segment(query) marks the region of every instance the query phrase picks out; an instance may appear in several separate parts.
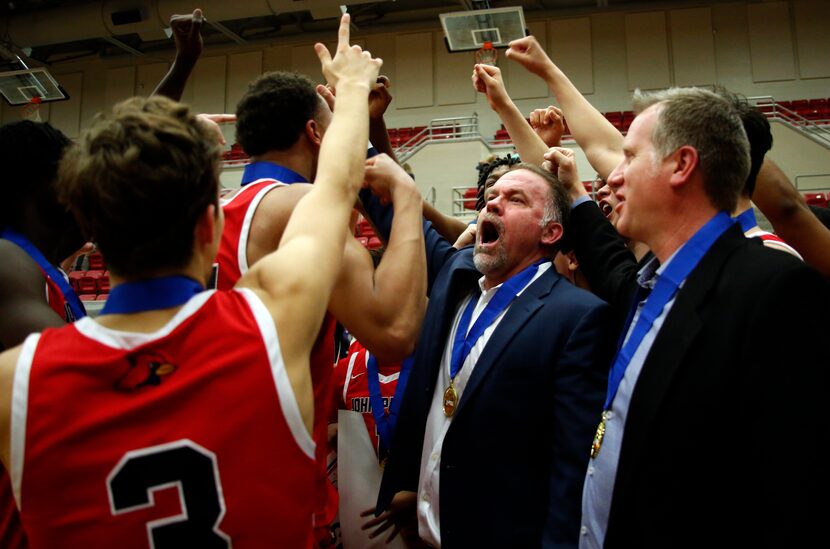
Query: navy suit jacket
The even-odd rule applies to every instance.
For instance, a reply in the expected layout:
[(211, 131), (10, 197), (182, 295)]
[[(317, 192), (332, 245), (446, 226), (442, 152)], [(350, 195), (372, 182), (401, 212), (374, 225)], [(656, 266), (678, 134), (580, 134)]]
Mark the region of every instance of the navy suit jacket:
[[(440, 474), (440, 518), (442, 547), (575, 547), (578, 542), (581, 496), (592, 438), (601, 413), (614, 338), (609, 306), (594, 296), (571, 285), (551, 268), (536, 280), (513, 303), (486, 346), (466, 386), (443, 444)], [(474, 289), (481, 274), (474, 268), (472, 248), (454, 249), (425, 222), (431, 293), (412, 372), (402, 404), (397, 429), (380, 490), (378, 510), (387, 508), (396, 491), (417, 491), (426, 423), (445, 346), (457, 306)]]

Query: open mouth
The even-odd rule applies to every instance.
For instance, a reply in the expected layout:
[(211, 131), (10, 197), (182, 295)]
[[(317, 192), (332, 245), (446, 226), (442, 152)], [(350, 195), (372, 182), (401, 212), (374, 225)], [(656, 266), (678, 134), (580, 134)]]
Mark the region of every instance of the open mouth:
[(480, 221), (478, 228), (479, 242), (480, 245), (489, 245), (495, 243), (500, 238), (500, 231), (496, 224), (491, 221), (485, 219)]
[(610, 218), (610, 217), (614, 210), (613, 206), (606, 201), (602, 200), (598, 203), (602, 212), (606, 218)]

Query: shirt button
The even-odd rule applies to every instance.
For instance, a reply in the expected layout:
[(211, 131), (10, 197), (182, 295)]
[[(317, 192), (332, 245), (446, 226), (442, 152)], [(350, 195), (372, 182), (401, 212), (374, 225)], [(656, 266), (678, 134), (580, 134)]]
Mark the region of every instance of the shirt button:
[(606, 414), (606, 419), (609, 420), (613, 418), (613, 412), (609, 411)]
[(580, 530), (581, 535), (586, 536), (588, 532), (588, 531), (587, 527), (583, 525)]
[(593, 466), (589, 466), (588, 473), (589, 476), (592, 476), (594, 472), (594, 470)]
[(431, 455), (431, 459), (434, 461), (437, 461), (439, 458), (440, 457), (438, 453), (434, 453)]
[(424, 502), (428, 502), (429, 501), (429, 497), (426, 493), (422, 495), (422, 499)]

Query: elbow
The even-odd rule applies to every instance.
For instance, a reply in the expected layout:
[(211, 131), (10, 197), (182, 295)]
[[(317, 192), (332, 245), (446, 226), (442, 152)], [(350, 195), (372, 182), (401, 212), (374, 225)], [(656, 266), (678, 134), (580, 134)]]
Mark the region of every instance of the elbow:
[(383, 337), (374, 348), (369, 350), (382, 362), (400, 362), (409, 356), (414, 352), (415, 346), (418, 336), (418, 330), (416, 327), (406, 328), (401, 326), (386, 330)]

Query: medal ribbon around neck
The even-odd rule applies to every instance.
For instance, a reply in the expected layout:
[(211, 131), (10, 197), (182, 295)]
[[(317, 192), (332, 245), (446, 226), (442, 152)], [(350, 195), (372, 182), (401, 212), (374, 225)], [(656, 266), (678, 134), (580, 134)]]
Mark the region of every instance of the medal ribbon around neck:
[(749, 209), (743, 212), (735, 218), (740, 225), (743, 231), (745, 232), (754, 227), (758, 224), (754, 211), (751, 206)]
[(36, 246), (30, 242), (27, 238), (15, 230), (10, 228), (6, 228), (0, 232), (0, 238), (8, 240), (14, 243), (22, 249), (34, 260), (49, 279), (50, 279), (57, 285), (70, 309), (75, 320), (77, 320), (86, 316), (86, 310), (75, 292), (63, 276), (54, 265), (49, 262)]
[(475, 297), (471, 298), (461, 317), (456, 332), (452, 349), (449, 375), (452, 382), (477, 341), (501, 313), (510, 305), (517, 295), (533, 278), (542, 264), (550, 260), (545, 258), (536, 262), (504, 282), (479, 316), (473, 326), (468, 331), (473, 311), (477, 303)]
[(127, 282), (118, 285), (113, 288), (100, 314), (127, 314), (175, 307), (183, 304), (204, 289), (200, 283), (190, 278), (179, 275), (174, 275), (146, 280)]
[(299, 183), (307, 183), (306, 179), (295, 171), (280, 165), (270, 162), (263, 161), (251, 163), (245, 166), (240, 186), (244, 186), (261, 179), (272, 179), (286, 184)]
[(391, 447), (396, 426), (397, 419), (404, 393), (413, 364), (413, 356), (407, 357), (402, 363), (394, 395), (390, 404), (388, 414), (384, 408), (379, 379), (379, 371), (377, 359), (367, 351), (367, 377), (372, 411), (380, 441), (378, 454), (379, 460), (383, 461)]
[[(652, 291), (646, 300), (639, 317), (627, 342), (620, 346), (610, 371), (607, 394), (604, 410), (609, 410), (628, 366), (633, 356), (644, 338), (669, 301), (673, 298), (682, 283), (693, 270), (715, 241), (737, 221), (724, 212), (720, 212), (710, 220), (689, 239), (677, 253), (665, 270), (659, 277)], [(625, 333), (634, 315), (629, 315)], [(637, 302), (632, 305), (636, 310)]]

